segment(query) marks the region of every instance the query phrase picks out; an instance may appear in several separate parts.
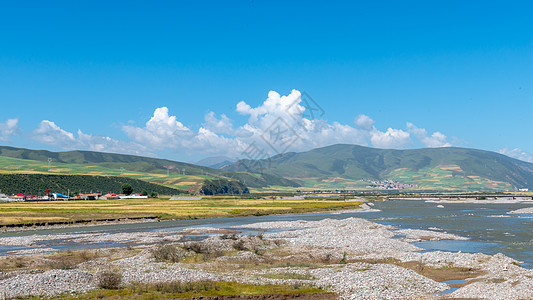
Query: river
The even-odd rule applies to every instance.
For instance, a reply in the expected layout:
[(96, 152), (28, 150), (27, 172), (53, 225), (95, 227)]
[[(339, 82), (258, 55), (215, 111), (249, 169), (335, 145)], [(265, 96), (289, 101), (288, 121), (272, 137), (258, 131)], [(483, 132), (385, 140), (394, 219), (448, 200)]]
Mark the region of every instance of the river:
[[(509, 211), (532, 206), (532, 204), (526, 204), (452, 203), (439, 205), (435, 203), (429, 203), (419, 200), (392, 200), (374, 203), (379, 212), (370, 212), (318, 213), (260, 216), (191, 220), (181, 220), (143, 223), (74, 227), (2, 233), (0, 237), (17, 237), (33, 235), (52, 235), (74, 233), (92, 233), (96, 232), (117, 233), (169, 230), (178, 230), (186, 228), (204, 226), (220, 228), (230, 228), (252, 223), (273, 221), (318, 220), (329, 218), (339, 219), (351, 217), (364, 218), (368, 220), (401, 228), (426, 229), (439, 228), (447, 232), (471, 238), (469, 241), (426, 241), (415, 244), (428, 251), (437, 250), (449, 251), (478, 252), (489, 254), (502, 253), (523, 262), (523, 266), (527, 268), (533, 268), (533, 215), (521, 214), (523, 215), (507, 214)], [(87, 244), (74, 242), (69, 240), (46, 239), (39, 242), (38, 246), (63, 250), (105, 247), (114, 247), (122, 244), (104, 243), (95, 243)], [(31, 249), (35, 247), (0, 245), (0, 255), (5, 255), (12, 251)], [(258, 234), (263, 232), (243, 228), (243, 234)]]

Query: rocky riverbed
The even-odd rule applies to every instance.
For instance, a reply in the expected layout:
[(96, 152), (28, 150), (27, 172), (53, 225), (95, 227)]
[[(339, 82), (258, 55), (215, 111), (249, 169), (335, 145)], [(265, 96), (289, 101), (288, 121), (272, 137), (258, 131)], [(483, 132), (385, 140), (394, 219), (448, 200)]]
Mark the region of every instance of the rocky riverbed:
[[(520, 267), (520, 263), (502, 254), (492, 255), (477, 253), (446, 252), (440, 251), (426, 252), (412, 243), (427, 240), (465, 240), (465, 238), (438, 230), (425, 230), (399, 229), (357, 218), (347, 218), (342, 220), (327, 219), (315, 221), (266, 222), (247, 225), (239, 228), (276, 229), (280, 231), (254, 236), (241, 236), (239, 230), (199, 227), (177, 231), (144, 232), (117, 234), (93, 233), (58, 235), (58, 240), (67, 238), (85, 243), (98, 243), (112, 240), (127, 243), (133, 243), (131, 247), (92, 250), (86, 253), (35, 253), (22, 252), (0, 258), (0, 297), (50, 296), (68, 293), (81, 293), (98, 288), (98, 275), (110, 269), (120, 273), (122, 285), (171, 281), (231, 281), (258, 284), (305, 284), (336, 293), (343, 299), (396, 299), (400, 298), (421, 299), (455, 298), (522, 299), (533, 298), (533, 271)], [(43, 236), (0, 238), (0, 245), (36, 245)], [(447, 295), (437, 295), (452, 287), (442, 281), (450, 279), (465, 279), (464, 283), (453, 287), (458, 288)], [(192, 241), (184, 236), (210, 233), (209, 237), (202, 241)], [(55, 265), (59, 262), (65, 263), (69, 259), (74, 261), (69, 265)], [(142, 245), (135, 243), (152, 243)]]

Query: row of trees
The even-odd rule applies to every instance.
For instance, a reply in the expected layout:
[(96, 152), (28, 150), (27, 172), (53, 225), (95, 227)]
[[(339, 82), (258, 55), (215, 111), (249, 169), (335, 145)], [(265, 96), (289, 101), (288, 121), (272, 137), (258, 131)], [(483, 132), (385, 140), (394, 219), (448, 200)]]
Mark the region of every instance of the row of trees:
[(249, 194), (249, 189), (245, 185), (240, 182), (236, 181), (232, 181), (225, 179), (217, 179), (215, 180), (205, 180), (201, 188), (200, 192), (205, 195), (233, 194)]
[[(133, 187), (128, 183), (124, 183), (122, 186), (122, 193), (126, 195), (131, 195), (134, 191)], [(147, 190), (143, 189), (141, 192), (141, 195), (144, 196), (149, 196), (153, 198), (157, 197), (158, 195), (158, 193), (154, 191), (151, 191), (149, 194)]]
[(124, 184), (129, 184), (132, 189), (129, 195), (135, 191), (151, 191), (158, 194), (169, 195), (174, 195), (186, 193), (185, 191), (131, 178), (114, 176), (71, 175), (22, 174), (0, 174), (0, 190), (5, 194), (29, 194), (42, 195), (46, 189), (54, 192), (58, 192), (66, 194), (70, 189), (70, 194), (73, 195), (77, 192), (87, 192), (94, 191), (120, 193), (124, 192), (122, 188)]

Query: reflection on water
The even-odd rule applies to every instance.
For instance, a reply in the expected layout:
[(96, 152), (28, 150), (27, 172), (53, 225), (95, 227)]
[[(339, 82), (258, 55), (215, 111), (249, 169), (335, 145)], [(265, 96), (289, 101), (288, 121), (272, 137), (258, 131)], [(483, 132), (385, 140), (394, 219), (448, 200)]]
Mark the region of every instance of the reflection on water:
[[(450, 280), (446, 281), (443, 281), (443, 283), (445, 283), (449, 285), (461, 284), (466, 282), (466, 280)], [(447, 290), (441, 292), (436, 295), (443, 295), (450, 294), (457, 290), (459, 288), (455, 287), (454, 288), (450, 288)]]
[[(402, 229), (406, 228), (423, 229), (440, 228), (450, 233), (468, 237), (471, 241), (427, 241), (416, 243), (419, 247), (430, 250), (473, 252), (481, 252), (489, 254), (502, 253), (523, 262), (525, 267), (529, 268), (533, 267), (533, 215), (509, 215), (509, 211), (532, 206), (525, 204), (469, 204), (463, 203), (441, 204), (410, 200), (393, 200), (382, 202), (376, 202), (374, 207), (382, 211), (369, 213), (318, 213), (291, 215), (257, 216), (229, 218), (194, 220), (181, 220), (146, 223), (107, 225), (19, 232), (3, 233), (0, 237), (74, 233), (110, 233), (139, 232), (167, 230), (180, 230), (186, 228), (204, 226), (219, 228), (229, 228), (259, 222), (275, 221), (320, 220), (327, 218), (340, 219), (351, 217), (365, 218), (380, 223), (395, 226)], [(75, 243), (66, 239), (57, 245), (57, 241), (45, 241), (39, 242), (39, 246), (64, 250), (69, 249), (77, 249), (117, 245), (112, 243), (96, 244)], [(4, 254), (8, 251), (27, 249), (27, 247), (13, 246), (0, 246), (0, 254)], [(265, 231), (243, 229), (243, 234), (259, 234)]]

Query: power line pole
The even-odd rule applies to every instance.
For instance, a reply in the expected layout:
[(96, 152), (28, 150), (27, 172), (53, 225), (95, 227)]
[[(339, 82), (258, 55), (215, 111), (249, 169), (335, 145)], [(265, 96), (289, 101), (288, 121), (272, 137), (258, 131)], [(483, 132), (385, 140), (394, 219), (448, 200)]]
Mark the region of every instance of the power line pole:
[(52, 158), (48, 158), (48, 172), (52, 171), (51, 170), (51, 166)]

